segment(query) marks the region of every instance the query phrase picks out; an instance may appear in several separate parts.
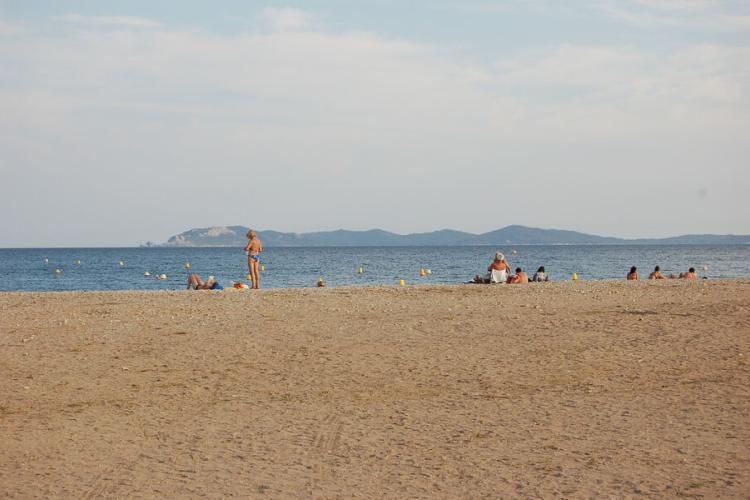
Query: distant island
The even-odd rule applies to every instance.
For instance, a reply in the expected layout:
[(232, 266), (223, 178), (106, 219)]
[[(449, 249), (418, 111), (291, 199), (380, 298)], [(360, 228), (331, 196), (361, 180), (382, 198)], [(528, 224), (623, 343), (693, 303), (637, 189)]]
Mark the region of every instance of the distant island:
[[(402, 235), (378, 229), (359, 231), (344, 230), (304, 233), (287, 233), (270, 230), (258, 231), (260, 237), (267, 247), (320, 247), (343, 246), (440, 246), (483, 245), (610, 245), (627, 244), (650, 245), (699, 244), (750, 244), (750, 235), (723, 235), (703, 234), (685, 235), (656, 239), (629, 239), (605, 237), (567, 230), (533, 228), (519, 225), (511, 225), (497, 230), (481, 234), (474, 234), (450, 229)], [(216, 227), (192, 229), (171, 237), (163, 246), (182, 247), (230, 247), (245, 246), (247, 226), (217, 226)]]

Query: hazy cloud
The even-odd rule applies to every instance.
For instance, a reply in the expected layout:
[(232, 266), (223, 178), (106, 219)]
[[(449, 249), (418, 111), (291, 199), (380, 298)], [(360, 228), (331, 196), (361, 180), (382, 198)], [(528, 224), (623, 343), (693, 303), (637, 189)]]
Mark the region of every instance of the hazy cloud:
[(23, 28), (19, 24), (13, 23), (8, 22), (0, 19), (0, 37), (5, 36), (11, 36), (20, 34), (23, 32)]
[(715, 0), (629, 0), (631, 3), (652, 8), (676, 11), (683, 11), (688, 10), (692, 11), (697, 10), (702, 10), (710, 8), (715, 8), (721, 5), (719, 1)]
[(289, 7), (280, 8), (270, 7), (263, 8), (263, 18), (271, 25), (273, 29), (281, 31), (292, 30), (298, 30), (310, 27), (314, 17), (309, 13), (303, 10)]
[(595, 4), (600, 8), (614, 18), (627, 23), (644, 28), (675, 27), (681, 26), (714, 31), (743, 31), (750, 30), (750, 4), (746, 2), (739, 2), (712, 0), (610, 0)]
[(144, 18), (125, 16), (85, 16), (78, 14), (69, 14), (58, 17), (59, 20), (68, 23), (90, 26), (109, 27), (134, 28), (156, 28), (162, 26), (159, 22)]
[(498, 67), (503, 75), (502, 81), (518, 86), (527, 86), (551, 88), (574, 87), (581, 89), (583, 94), (598, 100), (606, 97), (616, 103), (622, 98), (632, 99), (657, 97), (698, 106), (701, 101), (740, 102), (746, 95), (750, 78), (747, 72), (750, 67), (750, 48), (721, 46), (716, 44), (700, 44), (688, 46), (667, 54), (645, 52), (632, 47), (590, 46), (578, 46), (566, 44), (538, 52), (534, 58), (528, 56), (499, 63)]

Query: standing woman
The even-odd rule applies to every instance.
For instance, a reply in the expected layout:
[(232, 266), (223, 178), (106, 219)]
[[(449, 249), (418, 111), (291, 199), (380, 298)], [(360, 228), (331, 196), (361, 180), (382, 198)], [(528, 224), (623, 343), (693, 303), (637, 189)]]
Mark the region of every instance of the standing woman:
[(260, 253), (263, 251), (262, 244), (255, 231), (251, 229), (247, 233), (248, 242), (244, 250), (248, 259), (248, 267), (250, 275), (252, 279), (252, 289), (259, 289), (260, 284), (259, 265)]

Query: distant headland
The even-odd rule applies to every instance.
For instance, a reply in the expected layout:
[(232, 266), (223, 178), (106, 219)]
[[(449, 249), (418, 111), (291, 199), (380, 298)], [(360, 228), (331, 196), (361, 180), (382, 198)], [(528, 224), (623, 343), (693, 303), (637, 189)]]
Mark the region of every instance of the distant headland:
[[(303, 233), (287, 233), (270, 230), (257, 231), (265, 246), (272, 247), (387, 246), (515, 245), (617, 245), (627, 244), (650, 245), (699, 244), (750, 244), (750, 235), (730, 235), (696, 234), (654, 239), (628, 239), (600, 236), (567, 230), (533, 228), (519, 225), (511, 225), (500, 229), (481, 234), (477, 234), (447, 229), (430, 232), (403, 235), (377, 229), (359, 231), (343, 230)], [(185, 247), (228, 247), (245, 246), (247, 226), (216, 226), (215, 227), (191, 229), (174, 236), (160, 246)]]

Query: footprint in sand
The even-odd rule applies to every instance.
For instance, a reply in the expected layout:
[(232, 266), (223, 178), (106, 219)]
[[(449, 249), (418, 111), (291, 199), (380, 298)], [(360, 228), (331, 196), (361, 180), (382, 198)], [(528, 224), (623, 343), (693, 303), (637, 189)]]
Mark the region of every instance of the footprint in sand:
[(341, 437), (343, 426), (343, 422), (335, 415), (329, 415), (321, 422), (320, 427), (313, 440), (313, 449), (320, 451), (324, 451), (331, 453), (338, 447)]

